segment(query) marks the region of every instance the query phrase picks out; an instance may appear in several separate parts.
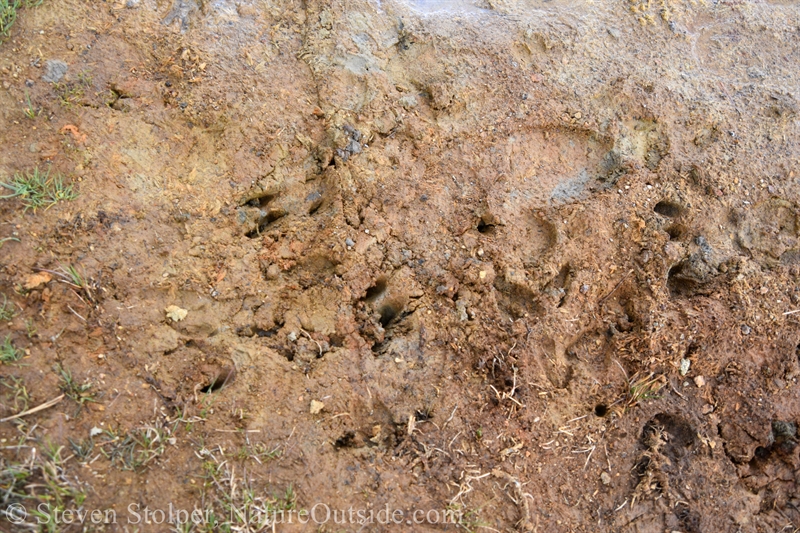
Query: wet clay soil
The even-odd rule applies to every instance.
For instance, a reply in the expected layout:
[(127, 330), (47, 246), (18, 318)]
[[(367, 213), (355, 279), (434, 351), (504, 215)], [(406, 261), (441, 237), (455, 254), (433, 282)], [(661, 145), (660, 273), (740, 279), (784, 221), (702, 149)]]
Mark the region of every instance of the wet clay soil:
[[(117, 511), (115, 524), (58, 524), (58, 531), (174, 531), (175, 523), (130, 523), (128, 509), (201, 509), (206, 519), (178, 531), (307, 531), (774, 532), (800, 529), (800, 450), (796, 426), (800, 419), (800, 143), (800, 9), (793, 1), (372, 0), (304, 1), (256, 0), (49, 0), (24, 9), (0, 48), (0, 182), (36, 167), (62, 173), (79, 197), (33, 211), (19, 197), (0, 200), (0, 259), (0, 291), (15, 312), (0, 333), (25, 356), (0, 364), (0, 419), (65, 396), (47, 409), (0, 423), (1, 505)], [(319, 503), (333, 509), (426, 511), (420, 523), (248, 523), (236, 509), (310, 510)], [(12, 495), (9, 473), (55, 454), (53, 473), (37, 467)], [(32, 515), (16, 526), (0, 515), (0, 531), (39, 530)], [(460, 524), (443, 524), (430, 510), (458, 512)], [(51, 480), (73, 491), (56, 499)]]

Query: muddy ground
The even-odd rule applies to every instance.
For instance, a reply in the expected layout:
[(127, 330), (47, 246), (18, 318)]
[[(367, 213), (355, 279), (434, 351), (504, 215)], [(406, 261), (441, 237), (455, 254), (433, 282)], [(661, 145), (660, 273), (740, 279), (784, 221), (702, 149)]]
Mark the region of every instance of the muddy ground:
[[(0, 336), (11, 348), (0, 367), (0, 418), (23, 415), (0, 423), (1, 531), (443, 531), (774, 532), (800, 529), (798, 422), (800, 418), (800, 227), (799, 106), (800, 10), (792, 1), (371, 0), (301, 1), (239, 0), (50, 0), (24, 9), (0, 48), (1, 182), (38, 170), (62, 174), (78, 197), (33, 210), (21, 196), (0, 201), (0, 297), (7, 300)], [(397, 524), (363, 517), (387, 508), (404, 512)], [(169, 520), (168, 509), (202, 511), (203, 520)], [(323, 522), (325, 508), (356, 511), (356, 516)]]

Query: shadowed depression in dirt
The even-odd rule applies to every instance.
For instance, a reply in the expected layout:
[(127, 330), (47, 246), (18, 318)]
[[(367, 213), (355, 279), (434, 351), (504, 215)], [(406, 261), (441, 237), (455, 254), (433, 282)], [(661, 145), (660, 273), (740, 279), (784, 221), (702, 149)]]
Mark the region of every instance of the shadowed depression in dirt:
[(800, 529), (798, 422), (800, 418), (800, 180), (798, 132), (800, 8), (789, 1), (499, 0), (124, 0), (23, 1), (2, 15), (0, 203), (0, 531), (307, 531), (774, 532)]

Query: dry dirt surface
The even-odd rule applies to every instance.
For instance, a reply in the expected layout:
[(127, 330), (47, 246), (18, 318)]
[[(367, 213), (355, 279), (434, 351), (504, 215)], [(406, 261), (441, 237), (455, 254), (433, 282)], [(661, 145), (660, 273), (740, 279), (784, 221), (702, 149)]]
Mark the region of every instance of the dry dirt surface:
[(0, 531), (123, 531), (134, 532), (289, 531), (790, 532), (800, 529), (800, 388), (800, 116), (800, 6), (791, 0), (304, 0), (46, 0), (24, 4), (0, 47), (0, 196), (0, 527)]

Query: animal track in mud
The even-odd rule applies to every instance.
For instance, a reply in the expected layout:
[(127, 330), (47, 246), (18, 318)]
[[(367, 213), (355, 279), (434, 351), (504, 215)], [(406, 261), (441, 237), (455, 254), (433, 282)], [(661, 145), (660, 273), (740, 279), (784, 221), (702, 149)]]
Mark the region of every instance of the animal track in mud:
[[(716, 254), (714, 249), (702, 235), (698, 235), (689, 246), (697, 246), (691, 253), (677, 264), (670, 268), (667, 275), (667, 285), (673, 296), (692, 296), (696, 294), (705, 294), (711, 291), (709, 287), (719, 274), (719, 259), (715, 258)], [(680, 236), (686, 235), (684, 230)]]
[(494, 283), (494, 287), (497, 291), (497, 298), (499, 306), (510, 316), (516, 318), (522, 318), (529, 315), (533, 316), (544, 312), (539, 302), (538, 296), (527, 284), (520, 282), (507, 280), (502, 276), (497, 276)]
[(278, 192), (274, 190), (257, 190), (249, 193), (239, 202), (240, 206), (238, 213), (238, 220), (240, 224), (244, 225), (247, 230), (244, 234), (249, 238), (255, 238), (260, 236), (268, 227), (271, 224), (288, 214), (284, 208), (270, 205), (280, 196)]
[(328, 197), (323, 184), (311, 189), (299, 183), (288, 187), (283, 184), (277, 185), (271, 184), (265, 190), (257, 189), (248, 193), (239, 202), (238, 221), (244, 228), (246, 236), (250, 238), (260, 237), (268, 228), (279, 220), (290, 215), (301, 218), (314, 216), (324, 205)]
[(526, 231), (524, 241), (518, 245), (518, 249), (521, 253), (523, 265), (529, 267), (539, 262), (539, 260), (557, 245), (558, 241), (558, 231), (555, 224), (545, 218), (535, 215), (530, 215), (526, 221)]
[(766, 507), (789, 510), (789, 508), (798, 509), (792, 505), (791, 499), (796, 487), (795, 480), (797, 468), (800, 461), (798, 457), (797, 424), (792, 421), (772, 420), (769, 433), (761, 444), (753, 449), (751, 458), (742, 461), (738, 473), (744, 485), (751, 492), (758, 495), (762, 502), (762, 510)]
[[(688, 421), (678, 415), (666, 413), (659, 413), (643, 425), (640, 444), (645, 451), (640, 454), (634, 466), (634, 475), (636, 480), (635, 497), (652, 496), (657, 499), (666, 494), (671, 498), (672, 487), (679, 486), (682, 473), (688, 466), (691, 459), (689, 454), (696, 441), (696, 430)], [(696, 527), (698, 519), (692, 515), (687, 505), (680, 513), (676, 510), (676, 515), (688, 531), (697, 531)]]
[(402, 306), (396, 304), (384, 297), (386, 295), (388, 287), (388, 281), (386, 277), (380, 277), (372, 286), (368, 288), (362, 300), (375, 308), (380, 316), (379, 324), (384, 328), (402, 312)]
[(544, 371), (545, 375), (552, 385), (559, 389), (567, 389), (574, 378), (575, 371), (572, 364), (566, 358), (564, 347), (552, 339), (545, 339), (542, 343), (541, 348), (545, 353), (544, 362)]
[(557, 302), (557, 307), (562, 307), (567, 297), (567, 290), (569, 283), (569, 279), (572, 272), (571, 268), (569, 264), (564, 264), (559, 270), (552, 280), (548, 283), (544, 290)]
[(734, 210), (731, 214), (732, 222), (737, 226), (736, 242), (739, 247), (753, 255), (758, 260), (769, 266), (778, 262), (789, 263), (800, 256), (800, 242), (797, 237), (800, 232), (800, 224), (797, 207), (788, 200), (774, 198), (757, 204), (751, 210)]
[(372, 350), (375, 354), (392, 353), (396, 352), (409, 355), (418, 351), (422, 342), (418, 321), (414, 317), (413, 307), (408, 306), (417, 296), (409, 284), (403, 273), (398, 271), (390, 275), (378, 277), (366, 291), (361, 300), (367, 313), (364, 330), (372, 343)]
[(517, 135), (509, 140), (508, 153), (509, 181), (514, 187), (509, 198), (503, 199), (508, 208), (521, 210), (533, 200), (539, 205), (568, 202), (576, 200), (598, 185), (608, 181), (609, 175), (615, 171), (616, 165), (609, 165), (607, 156), (612, 150), (612, 144), (606, 139), (577, 130), (559, 129), (554, 131), (542, 130)]
[(680, 416), (666, 413), (658, 413), (643, 426), (642, 435), (640, 441), (647, 448), (659, 447), (662, 453), (673, 460), (684, 456), (696, 440), (696, 432), (691, 424)]
[(788, 421), (773, 420), (771, 424), (771, 430), (767, 440), (767, 444), (763, 446), (759, 446), (755, 448), (753, 456), (749, 464), (754, 468), (761, 468), (763, 462), (776, 456), (788, 456), (794, 451), (798, 444), (797, 437), (797, 427), (794, 422)]

